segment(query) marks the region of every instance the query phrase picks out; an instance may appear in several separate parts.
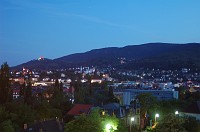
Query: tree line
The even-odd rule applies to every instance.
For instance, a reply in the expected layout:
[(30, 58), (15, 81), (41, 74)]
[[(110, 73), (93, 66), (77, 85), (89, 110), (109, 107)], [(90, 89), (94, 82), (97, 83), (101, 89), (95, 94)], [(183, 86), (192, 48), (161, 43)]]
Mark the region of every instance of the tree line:
[[(72, 104), (68, 101), (67, 97), (65, 96), (64, 95), (62, 87), (62, 83), (59, 83), (57, 79), (55, 83), (55, 84), (47, 89), (39, 92), (37, 93), (32, 93), (32, 88), (31, 83), (29, 79), (25, 80), (24, 84), (20, 85), (20, 97), (17, 99), (13, 99), (13, 90), (11, 86), (12, 85), (10, 79), (9, 81), (10, 76), (9, 65), (5, 63), (1, 65), (0, 76), (0, 131), (3, 132), (12, 132), (22, 130), (25, 123), (29, 126), (34, 123), (39, 122), (50, 119), (54, 119), (55, 117), (62, 118), (63, 114), (62, 114), (64, 110), (69, 109), (70, 109)], [(46, 98), (45, 95), (46, 94), (52, 95), (51, 98)]]

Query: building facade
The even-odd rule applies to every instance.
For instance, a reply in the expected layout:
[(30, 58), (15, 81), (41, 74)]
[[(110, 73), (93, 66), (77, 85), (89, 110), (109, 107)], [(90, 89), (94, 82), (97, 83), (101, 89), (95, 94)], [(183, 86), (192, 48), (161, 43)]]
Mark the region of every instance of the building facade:
[(123, 90), (123, 105), (130, 105), (130, 102), (133, 100), (135, 100), (137, 95), (144, 93), (150, 93), (159, 100), (167, 100), (174, 99), (178, 99), (178, 91), (170, 90), (146, 90), (130, 89), (127, 89)]

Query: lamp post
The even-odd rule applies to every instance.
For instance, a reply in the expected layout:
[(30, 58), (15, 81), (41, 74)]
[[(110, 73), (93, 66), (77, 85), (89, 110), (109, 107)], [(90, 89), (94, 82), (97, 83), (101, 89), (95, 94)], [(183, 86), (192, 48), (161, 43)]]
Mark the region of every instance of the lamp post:
[(177, 111), (175, 111), (175, 115), (178, 115), (180, 113)]
[(108, 123), (107, 125), (106, 123), (105, 130), (107, 132), (112, 132), (117, 129), (115, 127), (113, 124), (113, 123)]
[(177, 111), (175, 111), (175, 118), (178, 116), (179, 112)]
[(134, 117), (131, 117), (130, 122), (130, 132), (131, 132), (132, 122), (134, 121)]
[(160, 115), (156, 113), (155, 116), (155, 125), (156, 123), (156, 118), (160, 117), (158, 116)]
[(111, 126), (112, 128), (111, 124), (107, 124), (106, 127), (106, 132), (110, 132)]

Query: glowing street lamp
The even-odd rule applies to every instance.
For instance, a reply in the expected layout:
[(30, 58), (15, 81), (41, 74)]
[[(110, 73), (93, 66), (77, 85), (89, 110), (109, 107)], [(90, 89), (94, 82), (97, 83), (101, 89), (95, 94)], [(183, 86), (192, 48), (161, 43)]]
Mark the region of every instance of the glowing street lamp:
[(160, 117), (159, 116), (159, 114), (155, 114), (155, 124), (156, 122), (156, 118)]
[(134, 117), (131, 117), (131, 121), (134, 121)]
[(179, 113), (178, 111), (175, 111), (175, 117), (177, 117)]
[(112, 125), (108, 124), (106, 126), (106, 130), (110, 130), (111, 126)]
[(112, 132), (113, 130), (113, 126), (111, 124), (107, 124), (106, 127), (106, 132)]
[(130, 132), (131, 132), (132, 122), (134, 121), (134, 117), (131, 117), (131, 118), (130, 122), (131, 120), (130, 125)]

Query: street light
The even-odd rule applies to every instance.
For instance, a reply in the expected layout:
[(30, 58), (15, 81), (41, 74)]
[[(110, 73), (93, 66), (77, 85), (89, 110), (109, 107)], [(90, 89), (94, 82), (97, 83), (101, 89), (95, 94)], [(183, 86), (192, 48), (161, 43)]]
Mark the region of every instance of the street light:
[(107, 132), (113, 132), (115, 129), (113, 125), (114, 124), (106, 124), (106, 129), (105, 127), (106, 131)]
[(106, 132), (110, 132), (111, 126), (112, 128), (111, 124), (107, 124), (106, 127)]
[(155, 114), (155, 124), (156, 122), (156, 118), (160, 117), (159, 116), (159, 114)]
[(134, 117), (131, 117), (131, 118), (130, 122), (131, 120), (130, 125), (130, 132), (131, 132), (132, 122), (134, 121)]
[(179, 113), (178, 111), (175, 111), (175, 116), (176, 118)]

